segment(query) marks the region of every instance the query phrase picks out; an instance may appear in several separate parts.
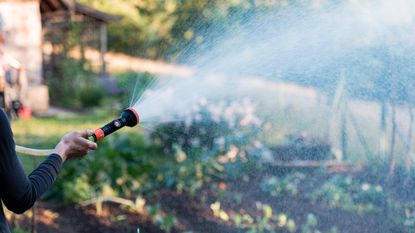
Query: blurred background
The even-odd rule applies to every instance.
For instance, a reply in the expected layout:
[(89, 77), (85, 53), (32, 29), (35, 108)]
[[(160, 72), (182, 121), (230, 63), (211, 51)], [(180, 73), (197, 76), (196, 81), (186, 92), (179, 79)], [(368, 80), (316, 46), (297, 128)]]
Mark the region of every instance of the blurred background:
[[(415, 232), (414, 126), (415, 4), (408, 0), (391, 1), (317, 0), (65, 0), (0, 0), (0, 104), (10, 118), (16, 144), (41, 149), (53, 148), (64, 134), (73, 130), (97, 128), (118, 116), (123, 109), (133, 106), (143, 119), (140, 126), (118, 132), (100, 142), (98, 150), (81, 160), (66, 162), (54, 187), (29, 211), (22, 215), (6, 212), (14, 232), (139, 232), (143, 233), (170, 232), (204, 233), (209, 232), (297, 232), (306, 233), (329, 232)], [(19, 155), (28, 173), (42, 161), (41, 157)]]

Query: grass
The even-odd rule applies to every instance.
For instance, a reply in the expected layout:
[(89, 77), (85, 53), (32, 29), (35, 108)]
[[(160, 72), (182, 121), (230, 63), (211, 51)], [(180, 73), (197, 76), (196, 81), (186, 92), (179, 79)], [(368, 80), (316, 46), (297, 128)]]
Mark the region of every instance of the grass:
[(93, 129), (98, 127), (108, 122), (112, 117), (101, 115), (97, 115), (82, 115), (67, 117), (35, 117), (28, 121), (19, 120), (12, 122), (12, 129), (14, 133), (14, 137), (17, 144), (22, 145), (29, 146), (50, 147), (55, 145), (63, 135), (74, 130)]
[[(29, 121), (20, 120), (12, 121), (11, 126), (13, 131), (16, 144), (39, 149), (49, 149), (54, 148), (56, 144), (60, 141), (61, 137), (67, 133), (75, 130), (94, 129), (103, 125), (110, 121), (115, 117), (111, 114), (101, 113), (89, 113), (87, 114), (80, 114), (75, 116), (61, 117), (33, 117)], [(20, 157), (26, 170), (29, 171), (33, 170), (35, 166), (41, 162), (43, 158), (28, 156), (24, 155)]]

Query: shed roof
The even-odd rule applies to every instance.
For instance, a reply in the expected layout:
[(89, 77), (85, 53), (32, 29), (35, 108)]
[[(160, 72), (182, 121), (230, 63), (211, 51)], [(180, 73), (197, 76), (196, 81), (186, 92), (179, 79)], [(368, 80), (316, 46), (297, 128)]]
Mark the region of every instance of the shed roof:
[(98, 10), (79, 3), (75, 3), (75, 10), (76, 14), (80, 14), (85, 16), (93, 18), (96, 20), (108, 23), (109, 22), (118, 20), (122, 17), (118, 16), (112, 15)]
[(79, 3), (77, 3), (73, 0), (40, 0), (40, 7), (41, 13), (45, 14), (49, 13), (58, 12), (69, 12), (73, 14), (81, 15), (92, 18), (95, 20), (106, 23), (120, 19), (120, 17), (109, 14), (87, 6)]
[(41, 13), (53, 12), (60, 11), (67, 11), (73, 8), (74, 3), (73, 1), (61, 0), (41, 0), (40, 3), (40, 7)]

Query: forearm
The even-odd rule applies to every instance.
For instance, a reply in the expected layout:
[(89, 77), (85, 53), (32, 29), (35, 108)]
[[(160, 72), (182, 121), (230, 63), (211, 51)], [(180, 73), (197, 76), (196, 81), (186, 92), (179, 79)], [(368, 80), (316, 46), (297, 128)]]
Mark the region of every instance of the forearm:
[(22, 165), (15, 152), (15, 145), (12, 132), (8, 121), (3, 111), (0, 109), (0, 135), (3, 135), (0, 139), (0, 197), (9, 210), (17, 213), (21, 213), (29, 209), (40, 196), (47, 190), (48, 190), (56, 178), (62, 166), (62, 158), (56, 154), (51, 155), (43, 162), (27, 177)]
[(55, 180), (62, 166), (62, 160), (58, 154), (52, 154), (43, 162), (27, 177), (24, 173), (23, 169), (20, 164), (14, 169), (14, 171), (9, 170), (8, 180), (7, 190), (1, 195), (4, 203), (8, 209), (16, 213), (22, 213), (31, 208), (37, 199), (45, 192), (49, 189)]
[(62, 165), (62, 158), (56, 154), (52, 154), (33, 171), (29, 175), (28, 177), (32, 186), (33, 186), (36, 191), (36, 199), (38, 198), (51, 187), (59, 173), (61, 169)]

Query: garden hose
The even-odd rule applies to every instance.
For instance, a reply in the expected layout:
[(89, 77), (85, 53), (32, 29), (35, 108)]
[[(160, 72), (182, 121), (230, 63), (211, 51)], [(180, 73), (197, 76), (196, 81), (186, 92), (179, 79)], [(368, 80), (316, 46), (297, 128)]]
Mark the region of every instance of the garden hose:
[[(94, 130), (94, 133), (88, 137), (88, 140), (95, 142), (102, 140), (106, 136), (120, 129), (125, 126), (132, 127), (139, 123), (139, 116), (135, 109), (130, 108), (125, 110), (121, 113), (120, 117), (114, 120), (102, 127)], [(35, 156), (45, 156), (49, 155), (54, 151), (51, 149), (34, 149), (16, 145), (15, 149), (18, 153)]]
[(21, 146), (17, 145), (15, 147), (16, 152), (23, 154), (35, 156), (46, 156), (50, 155), (53, 151), (53, 149), (34, 149)]

